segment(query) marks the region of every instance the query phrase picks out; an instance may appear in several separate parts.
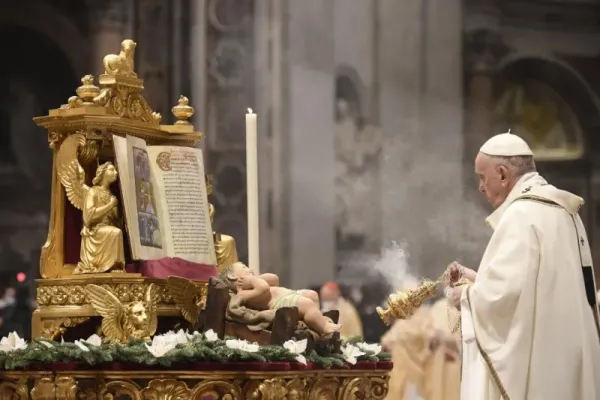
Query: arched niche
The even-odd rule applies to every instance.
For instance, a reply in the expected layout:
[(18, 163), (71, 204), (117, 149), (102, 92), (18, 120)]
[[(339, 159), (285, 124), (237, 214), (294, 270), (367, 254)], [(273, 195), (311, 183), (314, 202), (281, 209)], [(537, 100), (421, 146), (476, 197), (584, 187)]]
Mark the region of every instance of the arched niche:
[(36, 29), (10, 24), (5, 21), (0, 27), (0, 49), (11, 49), (4, 61), (0, 65), (0, 162), (0, 191), (11, 195), (3, 197), (0, 207), (0, 243), (5, 251), (0, 254), (0, 263), (12, 269), (31, 271), (30, 276), (37, 274), (39, 267), (39, 251), (47, 235), (52, 165), (52, 154), (48, 147), (47, 132), (33, 124), (32, 117), (47, 114), (49, 109), (56, 108), (65, 103), (79, 85), (78, 77), (67, 55), (56, 42)]
[[(91, 50), (89, 41), (78, 26), (67, 15), (59, 9), (42, 1), (31, 2), (22, 1), (20, 2), (4, 2), (0, 7), (0, 26), (21, 28), (35, 32), (52, 42), (62, 55), (62, 57), (67, 59), (71, 69), (80, 77), (89, 73), (89, 63)], [(8, 41), (11, 43), (10, 47), (2, 47), (6, 58), (14, 53), (35, 52), (34, 48), (20, 47), (23, 42), (12, 37), (7, 37)], [(77, 18), (86, 17), (85, 6), (76, 1), (77, 4), (69, 4), (66, 8), (65, 12), (69, 11), (77, 14)], [(40, 55), (35, 62), (40, 66), (53, 61), (50, 59), (43, 59)]]
[(596, 128), (600, 114), (596, 97), (585, 81), (567, 66), (557, 61), (532, 57), (512, 60), (502, 68), (496, 91), (496, 102), (494, 110), (494, 131), (505, 131), (509, 128), (526, 139), (532, 147), (539, 163), (560, 163), (585, 160), (593, 144), (593, 132)]

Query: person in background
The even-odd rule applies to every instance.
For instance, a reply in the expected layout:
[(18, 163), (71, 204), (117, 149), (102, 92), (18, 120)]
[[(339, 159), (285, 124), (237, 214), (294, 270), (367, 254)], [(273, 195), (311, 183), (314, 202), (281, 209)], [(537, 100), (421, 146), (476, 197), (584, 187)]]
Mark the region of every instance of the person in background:
[(26, 287), (21, 287), (16, 291), (15, 301), (9, 306), (4, 309), (3, 316), (3, 324), (1, 328), (3, 335), (1, 336), (6, 336), (11, 332), (17, 332), (19, 336), (29, 341), (31, 337), (31, 318), (33, 310), (32, 304), (32, 300)]
[(8, 287), (5, 291), (3, 296), (0, 300), (0, 309), (4, 309), (8, 307), (13, 305), (16, 301), (16, 290), (12, 287)]
[(458, 318), (458, 312), (449, 313), (447, 299), (442, 299), (431, 305), (424, 305), (409, 319), (396, 321), (392, 327), (383, 337), (381, 343), (384, 349), (392, 354), (393, 369), (390, 373), (389, 390), (386, 400), (458, 400), (460, 395), (460, 360), (459, 343), (460, 337), (458, 332), (452, 334), (450, 327), (456, 325)]
[(340, 335), (341, 337), (346, 339), (355, 336), (363, 336), (362, 324), (356, 308), (352, 304), (342, 297), (339, 285), (334, 282), (327, 282), (322, 286), (320, 291), (321, 307), (321, 311), (324, 312), (335, 310), (339, 310), (339, 319), (338, 323), (341, 324)]

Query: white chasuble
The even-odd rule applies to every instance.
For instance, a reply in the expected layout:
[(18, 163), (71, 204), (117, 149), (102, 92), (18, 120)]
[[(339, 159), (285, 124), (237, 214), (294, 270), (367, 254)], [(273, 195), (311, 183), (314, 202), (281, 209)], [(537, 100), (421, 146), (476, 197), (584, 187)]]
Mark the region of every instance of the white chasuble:
[(600, 400), (600, 339), (595, 317), (595, 288), (590, 251), (585, 230), (577, 213), (583, 202), (581, 198), (547, 184), (536, 172), (522, 177), (506, 200), (487, 220), (494, 232), (481, 262), (475, 282), (464, 290), (461, 300), (463, 354), (461, 400)]

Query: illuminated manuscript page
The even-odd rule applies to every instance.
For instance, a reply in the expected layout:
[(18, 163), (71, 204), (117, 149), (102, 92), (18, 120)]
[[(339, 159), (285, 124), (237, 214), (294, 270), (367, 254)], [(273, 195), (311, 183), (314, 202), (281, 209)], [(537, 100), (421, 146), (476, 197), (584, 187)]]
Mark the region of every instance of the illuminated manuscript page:
[(156, 183), (158, 195), (162, 200), (160, 204), (161, 223), (170, 234), (163, 237), (167, 256), (178, 257), (193, 262), (216, 265), (216, 257), (210, 219), (204, 171), (203, 155), (200, 149), (176, 146), (149, 146), (147, 149), (150, 156), (152, 172)]

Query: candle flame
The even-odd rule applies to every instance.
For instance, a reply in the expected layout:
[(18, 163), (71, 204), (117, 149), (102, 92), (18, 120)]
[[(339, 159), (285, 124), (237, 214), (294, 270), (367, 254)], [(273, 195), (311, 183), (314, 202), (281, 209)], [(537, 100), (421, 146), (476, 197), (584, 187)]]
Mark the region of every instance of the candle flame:
[(253, 110), (250, 108), (246, 109), (248, 110), (248, 114), (253, 114)]

